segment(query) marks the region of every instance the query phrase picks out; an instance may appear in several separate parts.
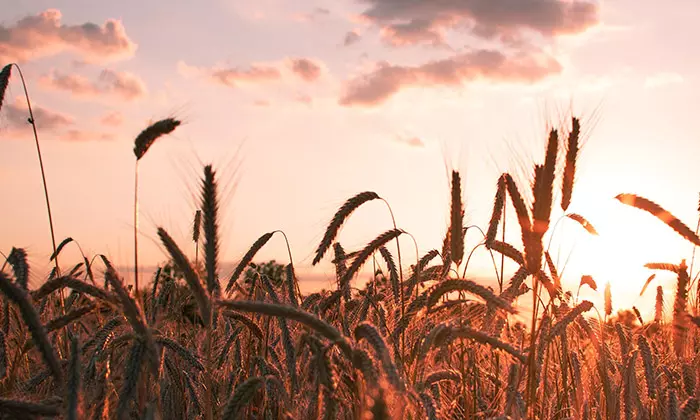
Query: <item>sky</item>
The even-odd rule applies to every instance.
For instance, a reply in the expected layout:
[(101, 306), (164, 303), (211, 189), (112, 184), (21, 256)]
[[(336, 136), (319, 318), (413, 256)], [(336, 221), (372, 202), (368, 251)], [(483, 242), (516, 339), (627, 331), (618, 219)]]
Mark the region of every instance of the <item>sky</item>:
[[(658, 202), (694, 228), (697, 221), (698, 184), (696, 112), (700, 104), (700, 56), (693, 53), (700, 31), (695, 21), (700, 4), (680, 0), (662, 9), (653, 1), (513, 0), (396, 0), (147, 2), (43, 1), (4, 0), (0, 28), (0, 64), (19, 62), (28, 84), (44, 158), (57, 240), (70, 236), (89, 254), (103, 253), (122, 268), (133, 264), (133, 139), (146, 125), (169, 116), (184, 121), (173, 134), (158, 141), (140, 162), (140, 263), (149, 268), (167, 259), (157, 240), (156, 227), (164, 226), (188, 252), (193, 253), (190, 232), (203, 165), (213, 163), (221, 184), (221, 261), (235, 263), (260, 234), (281, 228), (287, 235), (302, 284), (333, 287), (331, 257), (311, 268), (313, 253), (333, 212), (348, 198), (361, 191), (375, 191), (391, 205), (398, 227), (412, 233), (401, 241), (404, 260), (440, 246), (449, 221), (449, 172), (455, 168), (463, 175), (466, 222), (486, 228), (498, 175), (508, 170), (527, 188), (534, 162), (541, 162), (548, 128), (567, 130), (571, 115), (581, 117), (584, 140), (570, 212), (582, 213), (601, 234), (591, 238), (577, 224), (564, 219), (550, 232), (559, 265), (566, 263), (565, 289), (576, 291), (581, 274), (592, 274), (600, 286), (609, 281), (618, 305), (651, 309), (652, 293), (639, 299), (638, 292), (649, 274), (644, 262), (690, 260), (692, 246), (650, 216), (613, 200), (619, 192), (637, 193)], [(6, 198), (0, 221), (0, 249), (7, 254), (13, 245), (28, 249), (34, 285), (48, 274), (51, 246), (38, 163), (19, 80), (14, 74), (0, 116), (0, 184)], [(357, 211), (338, 237), (347, 250), (357, 249), (393, 225), (384, 203), (373, 201)], [(493, 271), (488, 254), (480, 247), (467, 270), (469, 277), (489, 277)], [(286, 246), (278, 234), (259, 256), (286, 262)], [(519, 231), (512, 223), (505, 236), (517, 245)], [(62, 259), (66, 265), (79, 261), (72, 247)], [(599, 301), (601, 294), (584, 288), (580, 296)], [(659, 274), (658, 284), (671, 286), (674, 278)], [(477, 234), (467, 237), (468, 250), (480, 242)], [(555, 208), (553, 221), (564, 214)]]

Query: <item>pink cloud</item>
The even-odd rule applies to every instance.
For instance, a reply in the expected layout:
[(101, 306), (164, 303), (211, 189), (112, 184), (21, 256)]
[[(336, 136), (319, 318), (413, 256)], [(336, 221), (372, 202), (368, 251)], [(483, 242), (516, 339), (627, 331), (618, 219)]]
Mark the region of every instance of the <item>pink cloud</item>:
[(85, 131), (76, 129), (71, 129), (59, 136), (59, 140), (70, 142), (77, 142), (100, 141), (113, 141), (114, 137), (112, 134), (89, 131)]
[(348, 32), (347, 32), (344, 38), (343, 45), (347, 47), (348, 46), (352, 45), (360, 41), (361, 37), (357, 30), (353, 30)]
[[(34, 120), (38, 130), (42, 130), (53, 131), (64, 128), (73, 124), (74, 122), (73, 118), (64, 114), (57, 112), (36, 105), (32, 107)], [(14, 103), (8, 104), (3, 107), (3, 112), (6, 116), (10, 131), (16, 131), (21, 133), (21, 130), (28, 130), (27, 133), (30, 133), (31, 127), (28, 121), (29, 113), (25, 103), (19, 97)]]
[(142, 97), (146, 95), (147, 91), (145, 84), (139, 77), (131, 73), (114, 71), (109, 69), (105, 69), (100, 74), (97, 81), (92, 81), (78, 74), (61, 74), (55, 71), (40, 78), (39, 83), (43, 86), (52, 89), (66, 91), (77, 96), (86, 97), (96, 97), (108, 95), (120, 98), (127, 101), (131, 101)]
[(62, 13), (55, 9), (49, 9), (39, 14), (25, 17), (21, 19), (12, 26), (7, 27), (0, 25), (0, 62), (24, 62), (35, 58), (52, 55), (66, 51), (70, 51), (78, 54), (88, 61), (100, 61), (130, 57), (135, 51), (137, 46), (128, 36), (120, 20), (109, 19), (102, 25), (89, 22), (78, 25), (69, 25), (61, 24)]
[(396, 136), (396, 140), (397, 142), (408, 146), (417, 148), (421, 148), (425, 146), (425, 144), (421, 138), (413, 136), (413, 137)]
[(106, 114), (100, 120), (100, 124), (111, 127), (116, 127), (122, 125), (124, 121), (123, 115), (118, 112), (114, 111)]
[(561, 65), (553, 58), (541, 53), (507, 56), (501, 52), (490, 50), (476, 50), (444, 59), (430, 62), (417, 66), (401, 66), (381, 63), (378, 68), (347, 83), (339, 104), (346, 106), (372, 106), (379, 105), (404, 88), (412, 86), (458, 86), (470, 81), (481, 79), (501, 81), (532, 82), (542, 79), (548, 75), (561, 72)]
[(594, 2), (583, 0), (501, 0), (479, 1), (391, 0), (362, 0), (361, 2), (369, 5), (362, 15), (366, 21), (382, 28), (382, 37), (392, 45), (407, 45), (421, 43), (442, 44), (444, 30), (451, 29), (467, 30), (477, 36), (493, 39), (511, 38), (525, 32), (534, 32), (548, 38), (563, 34), (579, 33), (599, 22), (599, 6)]
[(298, 58), (296, 59), (292, 59), (290, 65), (293, 72), (305, 81), (310, 82), (315, 80), (319, 78), (321, 74), (321, 66), (313, 61), (309, 59), (303, 58)]
[(230, 87), (238, 87), (244, 85), (260, 85), (279, 81), (291, 74), (308, 82), (318, 79), (322, 73), (323, 65), (317, 61), (306, 58), (288, 58), (276, 62), (251, 64), (247, 67), (231, 66), (198, 67), (189, 65), (181, 61), (177, 63), (180, 74), (187, 77), (202, 77), (219, 84)]

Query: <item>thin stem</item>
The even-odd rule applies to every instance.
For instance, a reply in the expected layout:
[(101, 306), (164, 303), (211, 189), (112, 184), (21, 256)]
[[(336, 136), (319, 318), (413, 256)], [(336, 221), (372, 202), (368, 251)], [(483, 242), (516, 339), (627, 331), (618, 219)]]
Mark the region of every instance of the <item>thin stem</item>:
[[(403, 319), (405, 310), (405, 306), (403, 286), (402, 262), (399, 239), (397, 236), (396, 241), (397, 251), (397, 255), (399, 274), (399, 284), (402, 286), (399, 288), (401, 304), (401, 319)], [(386, 205), (389, 211), (392, 221), (394, 229), (397, 229), (397, 227), (394, 215), (390, 205), (385, 199), (381, 198), (381, 199)], [(405, 335), (402, 331), (401, 338), (401, 352), (403, 357), (405, 350)]]
[[(54, 256), (56, 253), (56, 245), (54, 229), (51, 210), (48, 190), (42, 156), (34, 117), (26, 83), (19, 65), (15, 63), (12, 63), (18, 71), (23, 87), (27, 104), (29, 115), (30, 116), (28, 121), (32, 126), (40, 167), (46, 203), (51, 235), (52, 245)], [(57, 254), (54, 260), (57, 276), (60, 276), (60, 272)]]
[[(502, 217), (502, 243), (506, 243), (505, 237), (506, 227), (506, 200), (503, 200)], [(501, 253), (501, 267), (499, 281), (499, 293), (502, 293), (503, 289), (504, 275), (504, 270), (505, 254)]]
[(138, 159), (135, 164), (134, 189), (134, 283), (135, 295), (138, 295), (139, 286), (138, 277), (138, 242), (139, 222), (138, 213), (139, 215), (138, 204)]

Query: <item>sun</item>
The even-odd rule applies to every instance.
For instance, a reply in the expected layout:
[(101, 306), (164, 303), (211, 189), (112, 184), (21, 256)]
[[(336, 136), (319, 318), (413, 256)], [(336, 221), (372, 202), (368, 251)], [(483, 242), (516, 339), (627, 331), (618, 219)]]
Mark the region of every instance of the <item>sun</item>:
[[(563, 288), (581, 299), (592, 300), (599, 309), (603, 307), (603, 288), (610, 282), (614, 311), (636, 307), (647, 317), (654, 312), (654, 292), (646, 291), (644, 295), (639, 295), (648, 277), (656, 272), (644, 267), (648, 262), (664, 262), (679, 264), (685, 258), (689, 264), (693, 246), (652, 216), (620, 204), (611, 199), (598, 204), (576, 209), (593, 225), (599, 235), (591, 235), (575, 220), (565, 217), (554, 227), (550, 253), (562, 276)], [(672, 273), (658, 273), (651, 288), (660, 285), (671, 294), (674, 278)], [(590, 275), (597, 284), (597, 291), (584, 285), (578, 292), (582, 275)]]

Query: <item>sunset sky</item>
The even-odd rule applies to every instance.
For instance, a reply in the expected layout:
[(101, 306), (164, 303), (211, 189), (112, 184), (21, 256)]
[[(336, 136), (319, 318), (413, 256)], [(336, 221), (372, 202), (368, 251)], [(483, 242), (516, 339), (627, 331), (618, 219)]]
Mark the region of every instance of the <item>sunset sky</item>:
[[(156, 226), (163, 226), (190, 252), (190, 227), (203, 164), (214, 163), (222, 186), (222, 261), (236, 262), (258, 235), (277, 229), (286, 231), (301, 278), (331, 286), (330, 256), (320, 267), (310, 268), (312, 255), (330, 218), (344, 200), (361, 191), (374, 190), (391, 204), (399, 226), (415, 236), (420, 254), (440, 246), (448, 223), (449, 171), (456, 168), (463, 174), (467, 223), (487, 226), (498, 174), (510, 170), (526, 189), (534, 161), (541, 162), (548, 127), (568, 124), (571, 114), (580, 116), (585, 137), (571, 210), (586, 216), (602, 235), (593, 239), (571, 220), (558, 224), (551, 249), (561, 246), (560, 265), (575, 242), (575, 250), (565, 273), (565, 289), (575, 291), (581, 274), (593, 274), (601, 287), (610, 280), (615, 305), (644, 307), (654, 296), (635, 299), (649, 272), (641, 266), (648, 261), (675, 262), (691, 257), (691, 245), (652, 217), (613, 200), (619, 192), (637, 193), (662, 204), (694, 229), (697, 219), (700, 142), (696, 116), (700, 107), (697, 2), (680, 0), (665, 8), (652, 1), (461, 0), (211, 1), (207, 2), (3, 0), (0, 24), (0, 65), (18, 61), (28, 82), (42, 146), (58, 241), (70, 235), (90, 254), (104, 253), (122, 268), (133, 264), (133, 138), (151, 122), (170, 116), (183, 120), (183, 125), (151, 148), (140, 164), (141, 262), (150, 267), (167, 259), (157, 242)], [(0, 249), (5, 253), (15, 246), (27, 248), (35, 286), (46, 276), (51, 248), (38, 163), (19, 78), (13, 74), (0, 117), (0, 181), (4, 199), (0, 221)], [(386, 208), (378, 201), (359, 210), (339, 238), (347, 250), (355, 250), (392, 225)], [(490, 261), (482, 248), (468, 270), (472, 276), (490, 276)], [(276, 236), (259, 258), (287, 259), (282, 239)], [(401, 242), (406, 265), (416, 261), (413, 241), (408, 236)], [(511, 217), (507, 235), (517, 245), (519, 232)], [(70, 249), (64, 258), (66, 265), (78, 261)], [(658, 283), (671, 285), (674, 279), (660, 274)], [(581, 295), (598, 301), (599, 295), (586, 289)], [(480, 239), (468, 236), (468, 250)], [(557, 207), (552, 220), (563, 214)]]

